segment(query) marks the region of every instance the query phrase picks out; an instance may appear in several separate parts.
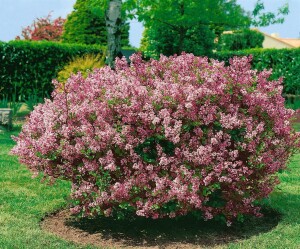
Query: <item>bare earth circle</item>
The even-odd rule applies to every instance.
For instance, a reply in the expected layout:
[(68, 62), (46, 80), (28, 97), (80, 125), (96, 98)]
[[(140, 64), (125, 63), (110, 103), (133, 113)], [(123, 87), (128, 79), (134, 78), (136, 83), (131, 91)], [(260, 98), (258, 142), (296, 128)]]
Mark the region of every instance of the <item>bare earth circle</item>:
[(294, 115), (293, 118), (293, 120), (294, 118), (293, 123), (300, 123), (300, 110), (297, 110)]
[(143, 218), (138, 218), (134, 220), (118, 220), (111, 218), (103, 218), (105, 217), (91, 219), (85, 218), (73, 218), (68, 210), (63, 210), (47, 216), (41, 221), (41, 228), (66, 240), (82, 245), (90, 245), (108, 248), (163, 248), (167, 249), (180, 248), (184, 249), (191, 248), (219, 248), (230, 242), (235, 242), (242, 239), (246, 239), (252, 236), (272, 230), (278, 223), (280, 219), (280, 214), (274, 210), (266, 209), (262, 218), (247, 218), (245, 222), (236, 224), (230, 227), (228, 227), (220, 222), (212, 221), (200, 221), (191, 216), (187, 216), (176, 219), (161, 219), (155, 220)]

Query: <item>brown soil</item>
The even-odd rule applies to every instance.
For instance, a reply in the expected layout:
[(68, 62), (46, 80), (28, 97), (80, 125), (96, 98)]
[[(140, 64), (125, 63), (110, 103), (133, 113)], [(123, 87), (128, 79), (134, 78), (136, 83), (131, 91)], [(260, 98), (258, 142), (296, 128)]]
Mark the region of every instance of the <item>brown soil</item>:
[(97, 218), (93, 219), (81, 218), (75, 218), (71, 216), (69, 211), (65, 210), (49, 215), (41, 222), (41, 228), (68, 241), (74, 242), (80, 245), (90, 245), (108, 248), (163, 248), (167, 249), (180, 248), (184, 249), (201, 248), (219, 248), (223, 245), (253, 236), (262, 233), (267, 232), (275, 227), (280, 219), (280, 214), (273, 210), (264, 210), (264, 218), (248, 218), (244, 223), (235, 225), (228, 227), (219, 222), (213, 221), (200, 221), (191, 216), (182, 217), (178, 219), (165, 219), (153, 220), (144, 218), (140, 218), (133, 220), (116, 220), (112, 218)]
[(291, 122), (296, 123), (300, 123), (300, 110), (297, 110), (294, 115), (293, 117), (293, 121)]

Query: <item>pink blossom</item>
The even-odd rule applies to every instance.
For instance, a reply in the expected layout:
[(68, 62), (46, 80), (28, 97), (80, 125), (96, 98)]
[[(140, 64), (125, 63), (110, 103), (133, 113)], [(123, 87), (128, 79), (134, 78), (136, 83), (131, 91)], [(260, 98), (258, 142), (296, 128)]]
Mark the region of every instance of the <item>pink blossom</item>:
[[(223, 63), (187, 54), (170, 57), (161, 56), (160, 60), (143, 61), (140, 54), (132, 56), (132, 62), (129, 67), (124, 59), (117, 59), (115, 71), (108, 67), (97, 69), (85, 79), (79, 74), (71, 76), (62, 89), (60, 82), (54, 82), (55, 88), (51, 99), (36, 107), (18, 137), (14, 138), (17, 143), (12, 151), (35, 175), (40, 172), (49, 177), (69, 180), (72, 184), (72, 198), (79, 204), (72, 208), (73, 212), (89, 216), (96, 213), (108, 216), (120, 211), (122, 205), (128, 205), (140, 216), (159, 218), (183, 215), (193, 210), (202, 211), (204, 219), (211, 219), (220, 214), (225, 215), (229, 225), (240, 214), (259, 215), (259, 207), (254, 205), (255, 201), (267, 197), (278, 183), (276, 172), (286, 167), (286, 163), (296, 148), (300, 148), (300, 135), (292, 129), (289, 122), (294, 112), (284, 107), (284, 100), (281, 95), (281, 80), (269, 81), (270, 71), (257, 72), (251, 69), (250, 58), (233, 58), (227, 67)], [(222, 200), (220, 208), (210, 205), (215, 195)], [(172, 211), (166, 211), (169, 205), (172, 205)]]

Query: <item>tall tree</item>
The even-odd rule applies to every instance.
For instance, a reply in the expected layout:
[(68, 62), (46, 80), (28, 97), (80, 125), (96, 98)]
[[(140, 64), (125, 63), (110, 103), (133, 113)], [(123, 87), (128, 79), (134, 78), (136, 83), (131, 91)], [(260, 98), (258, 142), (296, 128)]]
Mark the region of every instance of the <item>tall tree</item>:
[[(64, 26), (63, 41), (70, 43), (96, 44), (107, 45), (107, 39), (106, 16), (106, 3), (102, 0), (77, 0), (73, 8), (75, 8), (69, 16), (68, 14), (67, 20)], [(121, 31), (122, 41), (121, 46), (129, 46), (129, 23), (121, 23)], [(98, 5), (97, 11), (94, 10), (94, 5)]]
[(251, 27), (249, 25), (258, 26), (265, 26), (276, 23), (282, 23), (284, 20), (284, 16), (288, 14), (288, 5), (284, 5), (280, 7), (277, 13), (268, 12), (264, 12), (264, 5), (262, 0), (258, 0), (253, 12), (245, 12), (236, 0), (136, 0), (136, 13), (140, 21), (143, 21), (146, 28), (142, 44), (147, 53), (153, 56), (157, 56), (161, 53), (168, 55), (176, 53), (181, 53), (181, 51), (192, 52), (198, 55), (209, 54), (214, 45), (212, 34), (219, 38), (223, 31), (230, 30), (238, 30)]
[[(214, 36), (219, 34), (224, 30), (239, 27), (248, 27), (250, 24), (250, 19), (240, 5), (237, 4), (235, 0), (228, 1), (224, 0), (158, 0), (154, 1), (148, 0), (137, 0), (137, 13), (138, 17), (144, 24), (147, 30), (145, 34), (148, 41), (148, 46), (149, 50), (156, 51), (157, 54), (162, 53), (168, 55), (176, 53), (180, 53), (183, 51), (192, 52), (199, 55), (206, 54), (212, 50), (213, 46)], [(164, 42), (168, 39), (168, 47)]]
[(146, 28), (145, 36), (143, 42), (145, 46), (157, 52), (161, 52), (166, 54), (179, 53), (184, 50), (200, 54), (206, 53), (212, 49), (213, 45), (212, 39), (213, 35), (219, 36), (224, 30), (246, 28), (251, 25), (265, 26), (274, 23), (281, 23), (285, 19), (282, 17), (288, 13), (288, 5), (281, 7), (276, 15), (270, 12), (262, 13), (264, 6), (261, 0), (258, 0), (252, 16), (244, 11), (238, 3), (234, 0), (133, 0), (89, 0), (97, 11), (105, 6), (106, 12), (106, 26), (109, 31), (108, 38), (108, 48), (109, 52), (108, 61), (110, 65), (113, 65), (114, 58), (119, 54), (120, 48), (119, 44), (120, 40), (119, 32), (125, 12), (127, 17), (136, 17), (143, 22)]

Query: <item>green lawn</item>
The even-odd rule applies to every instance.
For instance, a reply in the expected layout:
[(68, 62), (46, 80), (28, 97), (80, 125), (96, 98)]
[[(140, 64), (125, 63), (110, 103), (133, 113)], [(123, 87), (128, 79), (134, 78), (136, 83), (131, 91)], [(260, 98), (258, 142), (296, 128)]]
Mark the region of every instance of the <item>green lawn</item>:
[(278, 248), (287, 249), (300, 248), (300, 173), (300, 154), (296, 154), (291, 160), (288, 170), (280, 174), (281, 183), (271, 195), (270, 202), (271, 207), (282, 213), (282, 218), (275, 228), (267, 233), (259, 234), (248, 239), (235, 244), (230, 244), (229, 248), (267, 248)]
[[(54, 186), (50, 186), (40, 183), (40, 178), (31, 179), (31, 173), (23, 166), (18, 163), (17, 158), (8, 154), (14, 143), (9, 137), (13, 134), (17, 134), (18, 131), (10, 132), (0, 133), (0, 238), (0, 249), (23, 248), (82, 248), (80, 246), (67, 242), (40, 229), (39, 223), (46, 214), (65, 206), (67, 202), (66, 199), (69, 194), (70, 184), (59, 180)], [(244, 239), (223, 246), (219, 244), (218, 248), (289, 248), (300, 248), (300, 154), (296, 154), (291, 160), (288, 170), (280, 174), (281, 183), (271, 196), (269, 201), (271, 208), (278, 210), (282, 215), (278, 223), (268, 229), (262, 229), (263, 224), (249, 228), (245, 234)], [(205, 226), (201, 228), (205, 231)], [(300, 128), (299, 124), (296, 129)], [(247, 226), (247, 222), (243, 226)]]
[(10, 138), (10, 134), (17, 134), (17, 132), (5, 133), (0, 133), (0, 222), (0, 249), (25, 248), (79, 248), (74, 245), (66, 242), (47, 233), (41, 230), (39, 226), (39, 222), (45, 214), (61, 207), (66, 203), (65, 199), (69, 193), (69, 184), (65, 182), (60, 181), (53, 186), (49, 186), (45, 184), (41, 184), (39, 179), (31, 179), (31, 174), (24, 166), (19, 164), (17, 158), (8, 154), (14, 143)]

